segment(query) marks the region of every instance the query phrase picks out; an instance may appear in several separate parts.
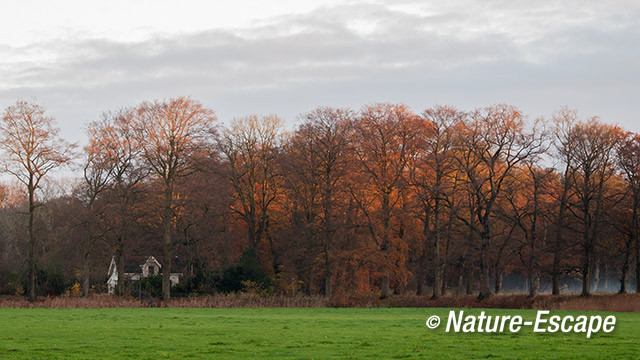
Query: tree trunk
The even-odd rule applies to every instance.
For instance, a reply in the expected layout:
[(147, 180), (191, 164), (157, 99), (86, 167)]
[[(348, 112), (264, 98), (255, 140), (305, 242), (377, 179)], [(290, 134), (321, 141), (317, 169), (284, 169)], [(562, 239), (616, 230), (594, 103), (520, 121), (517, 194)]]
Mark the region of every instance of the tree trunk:
[[(441, 286), (441, 292), (440, 292), (442, 296), (446, 295), (447, 287), (446, 281), (444, 277), (444, 275), (442, 279)], [(446, 269), (445, 268), (443, 264), (443, 276), (444, 274)]]
[(538, 286), (538, 267), (536, 255), (537, 229), (537, 225), (539, 209), (539, 205), (538, 196), (540, 184), (539, 179), (534, 172), (533, 176), (534, 180), (534, 212), (531, 227), (528, 238), (530, 245), (529, 270), (529, 297), (531, 298), (536, 295)]
[(325, 297), (328, 299), (330, 299), (332, 295), (332, 278), (330, 274), (328, 274), (325, 276), (324, 287)]
[(495, 276), (495, 293), (497, 294), (501, 292), (502, 291), (503, 277), (503, 272), (501, 269), (497, 268), (496, 267)]
[(125, 288), (124, 285), (125, 281), (124, 272), (125, 267), (124, 260), (124, 241), (121, 235), (118, 239), (117, 250), (116, 248), (117, 266), (116, 264), (118, 274), (117, 293), (119, 296), (123, 296), (125, 292)]
[(469, 254), (474, 247), (474, 230), (473, 226), (474, 216), (472, 207), (469, 207), (469, 211), (468, 236), (468, 246), (465, 252), (466, 252), (463, 258), (463, 265), (465, 270), (466, 286), (466, 295), (471, 295), (473, 292), (474, 282), (473, 267), (474, 265), (470, 258)]
[(556, 226), (554, 246), (552, 272), (552, 295), (560, 295), (559, 278), (561, 274), (560, 268), (560, 264), (563, 254), (562, 255), (563, 241), (563, 231), (565, 214), (569, 188), (569, 168), (567, 165), (564, 175), (564, 183), (559, 205), (558, 214), (556, 221)]
[(640, 240), (636, 235), (636, 293), (640, 293)]
[(629, 261), (631, 254), (631, 239), (626, 241), (625, 246), (624, 259), (622, 263), (622, 273), (620, 277), (620, 290), (618, 290), (618, 294), (623, 294), (627, 292), (627, 279), (629, 272)]
[(312, 274), (312, 270), (307, 270), (309, 271), (306, 271), (305, 277), (303, 285), (304, 287), (304, 291), (307, 296), (309, 296), (313, 295), (312, 292), (312, 279), (313, 275)]
[(478, 297), (479, 301), (487, 298), (491, 296), (490, 284), (489, 267), (488, 250), (489, 246), (490, 236), (488, 224), (484, 224), (481, 238), (480, 261), (480, 291)]
[(35, 187), (33, 184), (33, 176), (30, 176), (28, 188), (29, 204), (29, 221), (28, 225), (29, 241), (29, 292), (28, 297), (29, 301), (36, 301), (36, 268), (35, 251), (36, 245), (35, 243), (34, 224), (35, 202), (34, 197)]
[(382, 278), (381, 291), (381, 298), (384, 299), (388, 298), (391, 296), (390, 279), (388, 275), (384, 275)]
[[(449, 253), (449, 246), (450, 242), (448, 237), (445, 237), (445, 241), (444, 252), (442, 260), (442, 278), (441, 295), (445, 295), (447, 292), (447, 283), (445, 275), (448, 269), (447, 269)], [(450, 231), (446, 233), (450, 234)]]
[(440, 243), (440, 202), (439, 198), (436, 198), (434, 208), (434, 229), (433, 233), (434, 243), (434, 279), (433, 292), (432, 299), (436, 299), (441, 296), (442, 284), (442, 271)]
[(603, 274), (602, 276), (604, 280), (604, 292), (609, 292), (609, 273), (608, 264), (605, 262), (603, 266)]
[(86, 228), (88, 236), (87, 240), (85, 244), (83, 263), (82, 280), (82, 297), (86, 297), (89, 295), (90, 279), (91, 266), (90, 259), (91, 252), (94, 241), (94, 237), (92, 224), (93, 218), (93, 198), (89, 203), (88, 207), (90, 216), (91, 216), (86, 223)]
[(424, 293), (423, 276), (420, 274), (418, 274), (417, 279), (416, 295), (418, 296), (422, 296)]
[[(600, 217), (603, 206), (603, 193), (604, 175), (601, 174), (598, 183), (596, 202), (593, 218), (589, 212), (591, 208), (591, 199), (587, 195), (582, 202), (583, 206), (582, 210), (584, 214), (583, 217), (585, 226), (584, 231), (583, 240), (585, 251), (585, 262), (584, 267), (582, 296), (591, 296), (591, 278), (593, 251), (598, 234)], [(589, 184), (589, 177), (585, 175), (584, 182), (584, 194), (588, 194)], [(599, 282), (599, 259), (595, 270), (596, 284), (595, 288), (597, 292), (597, 282)]]
[(324, 293), (326, 298), (330, 299), (332, 295), (332, 275), (333, 273), (331, 263), (331, 256), (330, 251), (332, 243), (333, 229), (331, 198), (332, 199), (330, 178), (328, 175), (322, 200), (323, 208), (323, 225), (324, 241), (323, 248), (325, 260), (325, 270)]
[(431, 213), (430, 209), (428, 205), (423, 203), (423, 217), (422, 221), (423, 225), (422, 234), (422, 253), (419, 260), (419, 267), (416, 274), (418, 281), (416, 294), (420, 296), (425, 295), (425, 289), (426, 275), (428, 266), (428, 262), (427, 249), (429, 249), (430, 227)]
[[(390, 220), (391, 216), (390, 211), (390, 203), (389, 194), (384, 193), (382, 198), (383, 232), (382, 246), (382, 251), (385, 255), (387, 258), (391, 250), (390, 237)], [(384, 274), (381, 280), (381, 298), (385, 299), (391, 296), (390, 279), (390, 273), (389, 264), (385, 261), (384, 265), (383, 274)]]
[(581, 296), (590, 296), (591, 292), (590, 290), (591, 288), (591, 261), (590, 263), (591, 251), (587, 245), (585, 248), (584, 260), (582, 270), (583, 274), (582, 279), (583, 282), (582, 287), (582, 291)]
[(332, 295), (332, 274), (333, 274), (330, 261), (331, 261), (329, 257), (328, 250), (325, 246), (325, 268), (324, 289), (324, 293), (326, 298), (330, 299)]
[[(591, 248), (591, 240), (590, 233), (593, 229), (590, 214), (590, 201), (591, 199), (585, 196), (582, 207), (584, 228), (583, 233), (582, 244), (584, 252), (583, 257), (584, 255), (582, 270), (583, 274), (582, 279), (583, 280), (581, 296), (590, 296), (591, 292), (591, 270), (592, 272), (591, 257), (592, 253)], [(586, 194), (589, 190), (589, 178), (585, 177), (584, 183), (588, 185), (583, 186)]]
[(253, 216), (250, 221), (249, 220), (247, 224), (248, 240), (248, 245), (249, 249), (255, 249), (257, 243), (255, 226)]
[(640, 225), (638, 217), (638, 208), (640, 205), (640, 192), (636, 188), (634, 192), (633, 207), (633, 217), (632, 221), (633, 231), (633, 242), (635, 243), (636, 253), (636, 293), (640, 293)]
[(170, 299), (170, 293), (171, 285), (170, 280), (172, 257), (172, 241), (171, 237), (172, 215), (173, 185), (170, 181), (166, 185), (164, 210), (162, 218), (163, 224), (163, 253), (164, 257), (163, 264), (162, 288), (163, 298), (166, 301)]
[(472, 267), (469, 263), (466, 267), (466, 292), (465, 290), (466, 295), (471, 295), (473, 294), (474, 282), (473, 268)]
[(596, 263), (594, 267), (594, 273), (593, 278), (594, 284), (593, 282), (593, 287), (592, 291), (594, 292), (598, 292), (599, 288), (600, 276), (600, 262), (598, 261), (596, 261)]
[(276, 249), (275, 244), (271, 235), (267, 230), (266, 235), (266, 236), (269, 246), (271, 257), (272, 267), (274, 275), (275, 276), (277, 276), (280, 271), (280, 265), (279, 260), (278, 253)]
[(83, 264), (82, 293), (82, 297), (87, 297), (89, 293), (90, 281), (90, 248), (93, 241), (92, 236), (90, 236), (89, 241), (85, 250), (84, 255)]
[(535, 271), (530, 271), (529, 274), (529, 293), (528, 297), (532, 298), (536, 296), (537, 292), (538, 282), (538, 278), (536, 275)]
[(640, 241), (637, 240), (636, 243), (636, 293), (640, 293)]
[[(560, 294), (559, 279), (559, 275), (558, 273), (554, 271), (554, 272), (552, 275), (552, 295), (558, 295)], [(554, 258), (554, 265), (556, 264), (555, 261), (555, 255)]]
[(436, 267), (435, 276), (433, 290), (432, 299), (436, 299), (440, 297), (442, 294), (442, 276), (441, 265), (437, 262)]

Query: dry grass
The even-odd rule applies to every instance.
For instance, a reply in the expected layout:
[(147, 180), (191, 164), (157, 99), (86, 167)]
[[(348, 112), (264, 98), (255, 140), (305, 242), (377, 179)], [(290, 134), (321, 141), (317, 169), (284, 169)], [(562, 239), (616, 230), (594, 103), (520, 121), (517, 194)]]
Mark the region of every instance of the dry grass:
[(205, 297), (194, 297), (173, 299), (169, 301), (168, 307), (201, 308), (294, 308), (316, 308), (327, 307), (328, 303), (324, 297), (318, 296), (298, 296), (294, 297), (280, 296), (273, 296), (259, 297), (254, 295), (242, 294), (222, 294), (218, 295)]
[(594, 311), (636, 312), (640, 312), (640, 294), (635, 294), (599, 295), (594, 295), (588, 298), (575, 296), (552, 297), (547, 295), (536, 298), (532, 308), (537, 309), (571, 310)]
[(560, 296), (540, 295), (530, 299), (525, 295), (507, 295), (494, 295), (487, 299), (481, 301), (474, 295), (444, 296), (434, 300), (427, 296), (418, 296), (412, 295), (398, 296), (383, 300), (369, 298), (355, 299), (339, 303), (332, 303), (333, 306), (352, 307), (428, 307), (461, 308), (487, 308), (520, 309), (572, 310), (593, 311), (640, 312), (640, 294), (597, 294), (586, 298), (576, 295), (564, 295)]
[(203, 308), (235, 308), (250, 307), (254, 308), (267, 307), (328, 307), (327, 301), (322, 297), (311, 297), (307, 296), (293, 297), (275, 296), (263, 297), (247, 294), (221, 294), (213, 296), (201, 297), (175, 298), (167, 302), (157, 299), (139, 299), (131, 297), (121, 297), (103, 294), (95, 294), (86, 298), (66, 296), (40, 298), (33, 302), (27, 301), (24, 297), (14, 296), (0, 296), (0, 307), (49, 308), (125, 308), (158, 307)]
[(457, 295), (455, 296), (444, 296), (434, 300), (427, 296), (420, 297), (416, 296), (401, 298), (392, 298), (387, 301), (389, 306), (404, 306), (408, 305), (412, 307), (436, 307), (475, 308), (499, 308), (522, 309), (527, 309), (531, 308), (533, 300), (523, 295), (495, 295), (483, 300), (478, 300), (477, 295)]
[(148, 307), (148, 303), (129, 297), (119, 297), (107, 295), (92, 295), (86, 298), (66, 296), (54, 297), (42, 297), (33, 302), (29, 302), (26, 298), (19, 296), (4, 296), (0, 297), (0, 307), (13, 307), (36, 308), (40, 307), (49, 308), (101, 308), (124, 307)]
[(411, 295), (397, 296), (384, 300), (373, 298), (351, 299), (347, 301), (331, 302), (320, 296), (270, 296), (262, 297), (250, 294), (221, 294), (213, 296), (199, 297), (176, 298), (167, 302), (157, 299), (138, 299), (130, 297), (120, 297), (102, 294), (97, 294), (84, 298), (67, 296), (40, 298), (34, 302), (27, 301), (24, 297), (12, 296), (0, 296), (0, 307), (51, 308), (125, 308), (148, 307), (203, 308), (284, 308), (295, 307), (299, 308), (344, 307), (406, 307), (483, 308), (529, 309), (640, 312), (640, 294), (605, 295), (601, 294), (586, 298), (575, 295), (564, 295), (560, 296), (540, 295), (530, 299), (524, 295), (495, 295), (482, 301), (473, 296), (446, 296), (433, 300), (428, 297)]

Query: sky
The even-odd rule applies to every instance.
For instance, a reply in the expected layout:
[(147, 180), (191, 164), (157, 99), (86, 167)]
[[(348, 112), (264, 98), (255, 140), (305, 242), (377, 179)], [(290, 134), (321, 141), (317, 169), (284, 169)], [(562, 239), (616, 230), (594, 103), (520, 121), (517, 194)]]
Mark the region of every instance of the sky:
[(142, 101), (188, 95), (215, 110), (221, 122), (250, 114), (276, 114), (284, 118), (289, 128), (294, 126), (298, 115), (321, 105), (357, 108), (372, 102), (403, 102), (417, 112), (438, 104), (449, 104), (465, 110), (498, 103), (514, 104), (531, 117), (548, 116), (563, 105), (578, 109), (583, 116), (599, 115), (603, 120), (640, 133), (640, 1), (567, 1), (460, 0), (438, 1), (325, 1), (321, 0), (289, 1), (243, 0), (228, 1), (84, 0), (43, 1), (25, 0), (2, 3), (4, 17), (0, 23), (0, 109), (20, 99), (36, 99), (56, 118), (65, 138), (83, 144), (85, 123), (98, 119), (103, 111), (136, 105)]

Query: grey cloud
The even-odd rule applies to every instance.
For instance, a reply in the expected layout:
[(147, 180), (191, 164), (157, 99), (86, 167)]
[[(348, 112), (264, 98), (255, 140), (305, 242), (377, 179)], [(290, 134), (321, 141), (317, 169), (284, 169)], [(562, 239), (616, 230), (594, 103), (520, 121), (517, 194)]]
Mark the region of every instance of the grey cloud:
[[(121, 44), (103, 40), (86, 40), (81, 42), (64, 44), (52, 43), (43, 47), (63, 49), (65, 55), (59, 62), (48, 67), (33, 66), (13, 75), (16, 82), (29, 85), (44, 86), (71, 84), (90, 86), (107, 83), (127, 82), (162, 77), (199, 76), (223, 82), (234, 80), (234, 87), (273, 86), (273, 82), (285, 83), (320, 78), (348, 77), (359, 71), (417, 64), (441, 66), (508, 56), (516, 51), (506, 39), (494, 35), (480, 40), (468, 41), (442, 37), (425, 31), (412, 31), (418, 23), (414, 16), (387, 10), (378, 6), (371, 13), (390, 25), (380, 27), (381, 36), (363, 37), (346, 28), (345, 24), (334, 19), (334, 15), (344, 16), (356, 10), (351, 8), (326, 9), (298, 18), (284, 19), (276, 24), (253, 30), (259, 37), (249, 38), (222, 31), (211, 31), (172, 38), (158, 38), (147, 42), (134, 44)], [(296, 27), (304, 28), (301, 32), (283, 36), (281, 28)], [(66, 54), (82, 54), (76, 57), (67, 58)]]

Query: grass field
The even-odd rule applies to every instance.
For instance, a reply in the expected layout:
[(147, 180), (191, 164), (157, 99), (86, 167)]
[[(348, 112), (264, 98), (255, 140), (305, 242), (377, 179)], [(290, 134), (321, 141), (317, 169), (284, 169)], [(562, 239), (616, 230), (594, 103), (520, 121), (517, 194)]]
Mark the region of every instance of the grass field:
[[(596, 313), (601, 315), (616, 314), (618, 324), (612, 333), (598, 333), (588, 340), (584, 334), (539, 334), (526, 327), (518, 333), (484, 334), (448, 333), (444, 331), (448, 309), (423, 308), (323, 309), (280, 308), (244, 309), (117, 308), (109, 309), (44, 309), (0, 308), (0, 358), (149, 358), (183, 358), (276, 359), (286, 358), (305, 359), (344, 358), (406, 359), (415, 358), (526, 358), (536, 359), (567, 358), (640, 358), (640, 313)], [(522, 315), (527, 321), (536, 318), (533, 310), (495, 310), (486, 310), (487, 315)], [(437, 330), (429, 330), (424, 323), (430, 315), (439, 315), (443, 321)], [(553, 311), (552, 314), (566, 315), (597, 314), (586, 312)], [(480, 314), (481, 309), (466, 309), (464, 313)]]

